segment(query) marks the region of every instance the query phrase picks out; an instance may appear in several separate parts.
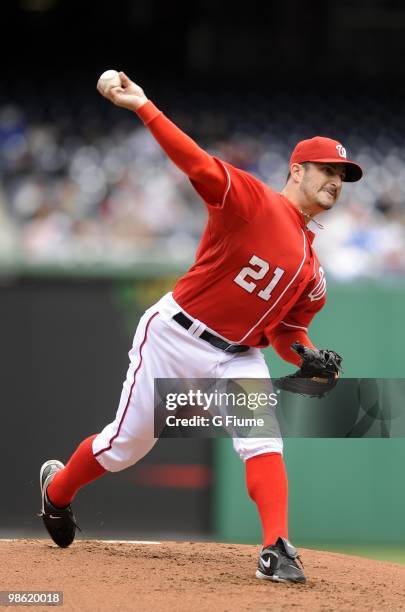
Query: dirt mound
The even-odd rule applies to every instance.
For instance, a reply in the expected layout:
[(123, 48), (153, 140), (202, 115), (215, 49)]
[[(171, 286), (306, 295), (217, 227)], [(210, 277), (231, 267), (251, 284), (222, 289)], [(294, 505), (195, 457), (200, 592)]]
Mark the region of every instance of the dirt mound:
[[(304, 585), (277, 584), (257, 580), (254, 576), (257, 559), (258, 547), (249, 545), (180, 542), (144, 543), (126, 543), (78, 540), (69, 549), (59, 549), (47, 540), (0, 541), (0, 590), (60, 590), (64, 592), (63, 611), (153, 611), (160, 610), (188, 612), (195, 610), (202, 612), (216, 610), (223, 612), (277, 610), (335, 611), (356, 610), (405, 610), (405, 566), (397, 564), (332, 553), (301, 549), (308, 582)], [(35, 609), (50, 610), (36, 605)]]

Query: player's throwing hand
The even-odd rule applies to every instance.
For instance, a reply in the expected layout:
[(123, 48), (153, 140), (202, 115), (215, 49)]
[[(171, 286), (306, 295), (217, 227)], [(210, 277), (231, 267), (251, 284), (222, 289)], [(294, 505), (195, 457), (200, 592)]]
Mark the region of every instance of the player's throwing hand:
[(97, 88), (98, 92), (117, 106), (125, 108), (129, 110), (135, 111), (148, 101), (148, 99), (144, 93), (143, 89), (133, 82), (129, 78), (122, 70), (119, 74), (121, 82), (121, 86), (114, 86), (104, 90), (98, 83)]

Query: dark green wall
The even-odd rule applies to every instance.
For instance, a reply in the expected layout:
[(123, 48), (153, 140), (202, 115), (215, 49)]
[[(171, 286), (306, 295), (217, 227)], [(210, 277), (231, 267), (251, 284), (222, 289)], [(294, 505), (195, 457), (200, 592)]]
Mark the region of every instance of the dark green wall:
[[(285, 457), (289, 478), (290, 537), (299, 544), (322, 543), (378, 543), (383, 544), (405, 542), (405, 490), (403, 486), (403, 470), (405, 463), (405, 445), (403, 439), (357, 439), (353, 440), (335, 439), (307, 439), (289, 439), (285, 441)], [(215, 530), (221, 539), (244, 542), (261, 542), (261, 529), (255, 506), (246, 493), (243, 463), (233, 451), (231, 440), (217, 440), (214, 470), (216, 477), (215, 497), (216, 501)]]
[[(405, 359), (404, 355), (405, 339), (405, 283), (397, 284), (387, 282), (387, 284), (357, 283), (328, 287), (328, 301), (324, 308), (315, 318), (310, 329), (310, 336), (315, 345), (321, 348), (329, 348), (335, 350), (344, 357), (343, 368), (345, 377), (388, 378), (405, 377)], [(266, 349), (266, 356), (272, 376), (276, 377), (291, 371), (291, 366), (281, 361), (272, 349)]]

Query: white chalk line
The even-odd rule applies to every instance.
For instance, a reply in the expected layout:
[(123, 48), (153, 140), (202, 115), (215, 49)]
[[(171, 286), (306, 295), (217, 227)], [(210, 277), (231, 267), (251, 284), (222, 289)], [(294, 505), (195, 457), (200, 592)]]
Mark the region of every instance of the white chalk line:
[[(130, 540), (85, 540), (88, 542), (112, 544), (125, 544), (148, 545), (158, 545), (163, 543), (156, 541), (152, 541)], [(0, 538), (0, 542), (17, 542), (29, 539), (36, 540), (39, 538), (30, 538), (25, 537), (21, 538)], [(78, 540), (75, 542), (80, 542), (84, 540)], [(44, 539), (43, 537), (39, 539)]]
[(116, 544), (133, 544), (158, 545), (162, 543), (158, 541), (150, 541), (130, 540), (90, 540), (93, 542), (107, 543)]

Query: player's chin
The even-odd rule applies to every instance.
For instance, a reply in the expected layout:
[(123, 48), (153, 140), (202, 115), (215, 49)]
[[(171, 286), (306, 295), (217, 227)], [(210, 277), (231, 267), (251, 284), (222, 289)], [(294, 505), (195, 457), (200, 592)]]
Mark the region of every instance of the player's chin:
[(336, 201), (337, 198), (326, 192), (321, 194), (318, 198), (318, 206), (324, 210), (328, 210), (331, 209), (334, 205)]

